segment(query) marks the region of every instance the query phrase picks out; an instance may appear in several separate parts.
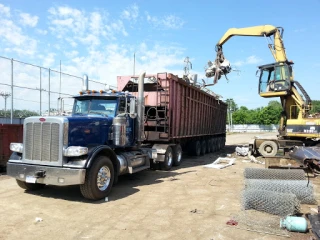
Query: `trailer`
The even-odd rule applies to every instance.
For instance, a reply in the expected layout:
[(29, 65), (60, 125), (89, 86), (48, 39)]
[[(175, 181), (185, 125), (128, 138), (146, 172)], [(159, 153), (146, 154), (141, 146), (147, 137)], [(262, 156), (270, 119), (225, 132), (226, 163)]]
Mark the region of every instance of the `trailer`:
[(37, 116), (26, 118), (24, 122), (23, 133), (23, 141), (11, 143), (10, 148), (12, 153), (7, 165), (7, 174), (15, 178), (19, 186), (24, 189), (33, 190), (42, 188), (46, 185), (66, 186), (71, 185), (80, 185), (80, 189), (83, 196), (88, 199), (97, 200), (108, 196), (120, 175), (131, 174), (156, 166), (168, 171), (174, 166), (179, 166), (182, 160), (182, 150), (187, 148), (192, 155), (199, 155), (215, 151), (224, 147), (226, 130), (226, 117), (227, 105), (213, 94), (209, 94), (198, 87), (170, 73), (161, 73), (150, 75), (143, 73), (139, 76), (118, 76), (118, 84), (119, 90), (88, 90), (88, 77), (84, 76), (82, 90), (74, 99), (73, 111), (71, 116)]
[[(219, 99), (219, 97), (213, 93), (208, 93), (179, 77), (170, 73), (158, 73), (146, 75), (148, 81), (144, 83), (144, 94), (145, 110), (144, 117), (145, 142), (156, 143), (154, 142), (163, 143), (179, 144), (192, 155), (201, 155), (219, 150), (225, 146), (226, 128), (227, 104)], [(137, 76), (118, 76), (117, 81), (118, 91), (128, 91), (137, 97), (138, 91)]]

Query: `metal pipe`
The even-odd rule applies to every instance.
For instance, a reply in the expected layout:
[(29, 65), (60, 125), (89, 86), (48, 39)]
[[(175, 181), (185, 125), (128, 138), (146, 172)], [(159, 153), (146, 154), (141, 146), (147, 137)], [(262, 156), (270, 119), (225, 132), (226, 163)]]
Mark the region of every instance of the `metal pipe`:
[(49, 107), (48, 112), (48, 116), (50, 116), (50, 110), (51, 112), (50, 105), (50, 99), (51, 101), (50, 96), (50, 89), (51, 91), (50, 87), (50, 83), (51, 85), (50, 80), (50, 71), (51, 71), (49, 67), (49, 72), (48, 77), (49, 83), (48, 87), (49, 91), (48, 92), (49, 104), (48, 109)]
[(14, 96), (13, 91), (13, 59), (11, 59), (11, 124), (13, 124), (13, 100)]
[(41, 67), (39, 68), (40, 70), (40, 115), (42, 115), (42, 75), (41, 77), (42, 74)]
[(88, 76), (87, 75), (83, 75), (83, 79), (82, 84), (83, 82), (82, 86), (82, 90), (84, 91), (87, 91), (88, 89)]
[(144, 124), (143, 119), (144, 121), (144, 108), (145, 110), (144, 101), (144, 80), (146, 73), (144, 70), (140, 75), (138, 81), (138, 88), (137, 107), (137, 141), (138, 147), (140, 147), (143, 140), (144, 132)]

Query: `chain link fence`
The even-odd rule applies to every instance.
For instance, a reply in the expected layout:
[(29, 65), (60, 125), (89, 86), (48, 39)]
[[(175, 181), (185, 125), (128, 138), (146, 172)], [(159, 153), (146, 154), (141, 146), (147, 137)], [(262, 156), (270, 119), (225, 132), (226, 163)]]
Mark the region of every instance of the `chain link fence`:
[[(82, 75), (81, 77), (73, 75), (56, 70), (0, 56), (0, 117), (3, 117), (12, 124), (14, 117), (22, 118), (37, 114), (46, 116), (51, 115), (69, 114), (72, 110), (73, 100), (71, 97), (79, 92), (82, 88)], [(104, 89), (106, 84), (101, 82), (89, 79), (89, 89)], [(64, 112), (62, 113), (61, 103), (62, 103)]]

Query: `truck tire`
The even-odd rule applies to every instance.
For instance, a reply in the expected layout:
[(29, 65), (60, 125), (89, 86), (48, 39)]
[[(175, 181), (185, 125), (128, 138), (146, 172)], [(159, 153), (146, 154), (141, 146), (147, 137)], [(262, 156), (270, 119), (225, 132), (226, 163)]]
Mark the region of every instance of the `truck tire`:
[(162, 170), (166, 170), (167, 171), (171, 169), (173, 164), (173, 152), (171, 147), (168, 147), (165, 154), (165, 158), (164, 162), (160, 162), (160, 165)]
[(211, 144), (212, 152), (215, 152), (217, 150), (216, 143), (216, 139), (214, 138), (211, 139)]
[(278, 148), (277, 144), (273, 141), (264, 141), (259, 147), (259, 151), (262, 156), (267, 157), (272, 157), (276, 155), (278, 150)]
[(45, 184), (33, 183), (29, 183), (16, 179), (17, 185), (23, 189), (30, 191), (38, 190), (44, 188)]
[(216, 140), (216, 144), (217, 150), (218, 152), (221, 148), (221, 140), (219, 136)]
[(190, 155), (195, 156), (200, 156), (201, 152), (201, 145), (200, 141), (196, 140), (198, 141), (191, 142), (189, 145), (189, 151)]
[(225, 137), (222, 137), (222, 148), (224, 148), (225, 147), (226, 139)]
[(86, 174), (85, 183), (80, 186), (81, 193), (85, 198), (93, 200), (98, 200), (108, 196), (111, 191), (114, 180), (114, 168), (112, 163), (109, 157), (103, 156), (98, 156), (93, 163), (93, 165), (87, 170)]
[(202, 140), (201, 143), (201, 155), (205, 155), (207, 151), (207, 145), (206, 140)]
[(175, 166), (179, 166), (181, 164), (182, 156), (182, 149), (180, 144), (178, 144), (174, 146), (172, 150), (173, 150), (173, 165)]
[(207, 148), (207, 153), (211, 153), (212, 151), (212, 139), (208, 139), (206, 140)]

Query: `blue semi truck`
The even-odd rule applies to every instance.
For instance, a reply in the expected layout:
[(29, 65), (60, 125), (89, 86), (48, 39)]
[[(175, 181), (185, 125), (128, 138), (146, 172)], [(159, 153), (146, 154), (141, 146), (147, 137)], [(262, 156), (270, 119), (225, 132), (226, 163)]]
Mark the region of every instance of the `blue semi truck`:
[[(194, 156), (218, 150), (224, 146), (225, 138), (225, 128), (226, 104), (201, 90), (184, 82), (178, 78), (174, 80), (186, 89), (192, 88), (194, 92), (199, 92), (215, 102), (220, 101), (211, 109), (220, 109), (222, 117), (217, 116), (220, 120), (218, 129), (213, 119), (210, 123), (206, 116), (202, 116), (212, 127), (212, 133), (210, 129), (204, 129), (205, 133), (178, 137), (171, 135), (169, 126), (165, 129), (164, 125), (170, 121), (170, 106), (158, 104), (159, 106), (145, 106), (144, 81), (147, 75), (143, 72), (136, 81), (136, 95), (123, 91), (88, 90), (88, 77), (83, 78), (83, 90), (74, 99), (73, 111), (71, 116), (50, 116), (46, 117), (38, 116), (26, 118), (24, 122), (23, 133), (23, 143), (10, 143), (12, 154), (7, 164), (7, 174), (15, 178), (20, 187), (27, 190), (34, 190), (42, 188), (46, 185), (66, 186), (71, 185), (80, 185), (81, 193), (85, 198), (95, 200), (101, 199), (107, 196), (120, 175), (138, 172), (149, 168), (153, 164), (158, 164), (164, 170), (170, 170), (173, 165), (180, 165), (182, 157), (182, 147), (193, 149)], [(169, 100), (169, 94), (164, 94), (170, 87), (153, 90), (168, 97), (167, 104)], [(154, 121), (155, 129), (150, 129), (151, 121)], [(160, 79), (153, 84), (161, 85)], [(148, 136), (153, 136), (153, 138), (148, 141)], [(164, 133), (167, 137), (160, 138)], [(154, 117), (148, 116), (153, 112)]]

